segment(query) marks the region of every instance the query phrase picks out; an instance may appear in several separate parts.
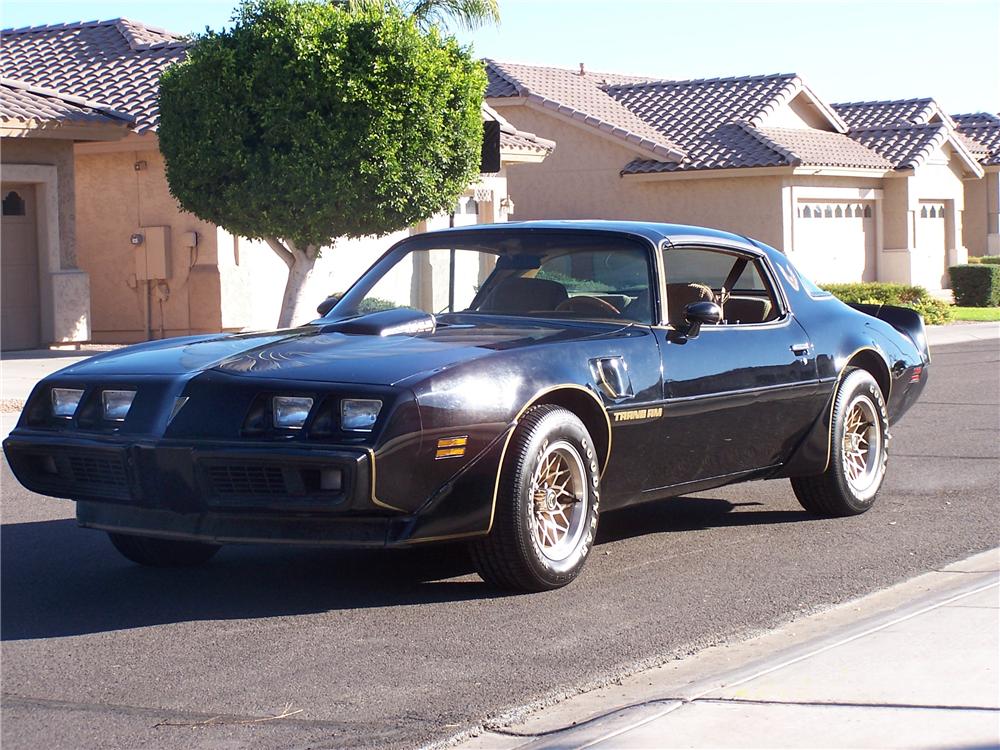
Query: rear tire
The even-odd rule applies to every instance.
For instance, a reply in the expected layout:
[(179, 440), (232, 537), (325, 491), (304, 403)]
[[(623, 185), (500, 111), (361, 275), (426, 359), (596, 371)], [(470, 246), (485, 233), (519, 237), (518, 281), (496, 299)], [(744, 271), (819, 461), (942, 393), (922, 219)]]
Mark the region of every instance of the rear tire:
[(131, 561), (141, 565), (153, 567), (186, 567), (204, 564), (218, 552), (219, 546), (199, 542), (164, 539), (108, 532), (109, 538), (116, 549), (125, 557)]
[(493, 527), (489, 535), (470, 544), (471, 557), (479, 574), (486, 582), (501, 588), (526, 592), (535, 592), (559, 588), (573, 581), (580, 572), (593, 545), (599, 514), (599, 466), (594, 444), (585, 426), (572, 412), (554, 405), (541, 405), (527, 411), (515, 430), (499, 485)]
[(885, 402), (880, 388), (870, 373), (861, 369), (852, 369), (843, 377), (835, 397), (831, 421), (830, 455), (827, 468), (824, 473), (814, 476), (791, 478), (792, 488), (801, 505), (809, 512), (820, 516), (841, 517), (862, 514), (871, 508), (884, 480), (888, 456), (888, 417)]

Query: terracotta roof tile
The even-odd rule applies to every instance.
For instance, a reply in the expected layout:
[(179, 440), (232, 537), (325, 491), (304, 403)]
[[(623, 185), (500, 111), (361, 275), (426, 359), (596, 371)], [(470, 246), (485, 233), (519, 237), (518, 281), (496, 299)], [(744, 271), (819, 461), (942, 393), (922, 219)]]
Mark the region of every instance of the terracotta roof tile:
[(582, 75), (573, 70), (507, 63), (485, 60), (490, 80), (486, 97), (504, 98), (514, 96), (523, 97), (566, 116), (585, 123), (603, 132), (620, 138), (638, 148), (665, 159), (676, 159), (683, 157), (683, 151), (660, 131), (637, 116), (602, 90), (605, 86), (639, 81), (638, 77), (587, 72)]
[(758, 123), (766, 113), (795, 93), (802, 84), (794, 74), (685, 81), (658, 81), (607, 86), (607, 93), (684, 149), (687, 158), (657, 171), (671, 171), (789, 165), (789, 158), (742, 125)]
[[(512, 97), (535, 97), (546, 105), (575, 116), (615, 135), (642, 133), (648, 140), (671, 144), (683, 155), (646, 157), (639, 156), (624, 167), (623, 173), (635, 174), (697, 170), (806, 165), (851, 167), (892, 168), (886, 160), (840, 133), (806, 129), (797, 130), (777, 128), (761, 129), (770, 114), (782, 107), (805, 88), (799, 76), (786, 74), (674, 81), (567, 70), (487, 61), (490, 83), (486, 96), (500, 99)], [(831, 118), (837, 127), (844, 126), (831, 111)]]
[(519, 152), (550, 153), (555, 147), (555, 142), (547, 139), (541, 138), (533, 133), (519, 130), (495, 110), (484, 102), (482, 106), (482, 116), (484, 120), (492, 120), (500, 123), (500, 140), (501, 150), (506, 151)]
[(844, 134), (813, 129), (759, 128), (758, 131), (777, 147), (781, 147), (795, 158), (797, 165), (856, 168), (892, 169), (894, 166), (888, 159)]
[(948, 139), (952, 131), (946, 123), (932, 123), (916, 125), (901, 125), (852, 131), (851, 137), (867, 147), (879, 153), (899, 169), (916, 167), (922, 165), (928, 156)]
[(183, 37), (126, 19), (107, 20), (0, 31), (0, 64), (5, 75), (39, 86), (98, 101), (135, 117), (137, 133), (155, 130), (158, 122), (158, 83), (160, 74), (169, 65), (184, 58), (187, 43)]
[(980, 159), (980, 163), (986, 166), (995, 166), (1000, 165), (1000, 118), (995, 117), (991, 120), (986, 118), (973, 120), (959, 121), (959, 133), (976, 148), (974, 152)]
[(918, 125), (930, 123), (935, 114), (945, 121), (949, 120), (948, 115), (944, 113), (933, 99), (929, 98), (899, 100), (854, 102), (834, 104), (832, 106), (851, 129), (867, 129), (911, 124)]
[(129, 115), (112, 110), (102, 104), (49, 89), (33, 86), (21, 81), (0, 77), (0, 121), (6, 124), (43, 125), (73, 124), (94, 125), (113, 125), (124, 126), (133, 123)]
[(1000, 115), (992, 113), (982, 112), (976, 113), (968, 113), (955, 115), (951, 115), (952, 119), (960, 126), (997, 124), (1000, 125)]

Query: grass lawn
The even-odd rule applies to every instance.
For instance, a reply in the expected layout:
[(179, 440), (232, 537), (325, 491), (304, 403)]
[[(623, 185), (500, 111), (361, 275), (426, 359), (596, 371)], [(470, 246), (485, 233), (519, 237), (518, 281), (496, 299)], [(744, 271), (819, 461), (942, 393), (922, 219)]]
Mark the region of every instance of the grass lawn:
[(952, 311), (955, 320), (962, 321), (1000, 321), (1000, 307), (967, 307), (953, 306)]

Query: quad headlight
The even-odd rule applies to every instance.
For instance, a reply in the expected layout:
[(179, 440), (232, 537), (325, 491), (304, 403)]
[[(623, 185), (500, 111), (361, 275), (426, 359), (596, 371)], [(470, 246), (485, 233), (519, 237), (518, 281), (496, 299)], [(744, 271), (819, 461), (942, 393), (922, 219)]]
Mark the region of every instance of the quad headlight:
[(51, 390), (52, 416), (63, 418), (70, 418), (75, 414), (84, 393), (83, 389), (53, 388)]
[(342, 399), (341, 404), (341, 428), (346, 431), (360, 431), (367, 432), (372, 430), (382, 406), (382, 401), (375, 399)]
[(285, 429), (302, 429), (313, 405), (313, 399), (308, 397), (275, 396), (272, 402), (274, 421), (274, 427)]
[(104, 390), (102, 393), (102, 401), (103, 419), (110, 421), (124, 421), (124, 420), (130, 409), (136, 394), (135, 390)]

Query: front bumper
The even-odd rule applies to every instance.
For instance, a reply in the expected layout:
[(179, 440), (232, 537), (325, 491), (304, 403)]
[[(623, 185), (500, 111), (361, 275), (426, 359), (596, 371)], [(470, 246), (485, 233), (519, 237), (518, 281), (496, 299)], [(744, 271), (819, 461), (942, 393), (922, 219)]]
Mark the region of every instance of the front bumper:
[(208, 443), (195, 445), (161, 441), (122, 442), (25, 432), (8, 437), (3, 446), (13, 473), (26, 488), (39, 494), (76, 500), (80, 526), (168, 538), (224, 543), (286, 543), (315, 545), (390, 546), (414, 541), (415, 516), (387, 510), (376, 502), (372, 491), (374, 454), (363, 448)]

